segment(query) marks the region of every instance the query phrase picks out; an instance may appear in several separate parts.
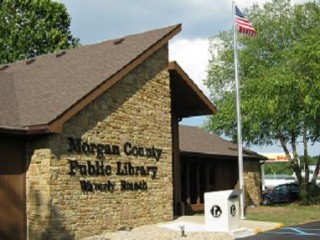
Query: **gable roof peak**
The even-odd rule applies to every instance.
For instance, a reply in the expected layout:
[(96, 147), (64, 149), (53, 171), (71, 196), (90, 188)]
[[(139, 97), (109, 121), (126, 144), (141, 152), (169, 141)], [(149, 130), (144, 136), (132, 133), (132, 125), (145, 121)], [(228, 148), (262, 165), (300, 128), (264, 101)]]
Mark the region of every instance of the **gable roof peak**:
[(4, 69), (0, 71), (0, 104), (2, 107), (0, 110), (0, 133), (2, 129), (35, 129), (39, 126), (52, 132), (61, 130), (62, 124), (73, 116), (79, 111), (136, 67), (164, 45), (174, 36), (181, 31), (181, 24), (171, 26), (122, 37), (121, 44), (114, 44), (115, 39), (102, 42), (90, 45), (81, 46), (73, 49), (63, 50), (66, 52), (53, 53), (35, 57), (32, 63), (26, 65), (27, 59), (10, 64)]

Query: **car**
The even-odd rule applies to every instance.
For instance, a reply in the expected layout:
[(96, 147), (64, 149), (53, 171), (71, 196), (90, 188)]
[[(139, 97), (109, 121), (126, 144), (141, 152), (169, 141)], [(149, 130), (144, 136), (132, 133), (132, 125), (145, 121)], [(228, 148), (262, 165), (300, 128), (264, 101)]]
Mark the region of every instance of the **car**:
[(262, 194), (262, 204), (264, 205), (268, 205), (276, 203), (292, 202), (298, 200), (299, 198), (299, 185), (295, 183), (288, 183), (284, 184), (281, 184), (277, 186), (273, 187), (275, 188), (265, 190)]

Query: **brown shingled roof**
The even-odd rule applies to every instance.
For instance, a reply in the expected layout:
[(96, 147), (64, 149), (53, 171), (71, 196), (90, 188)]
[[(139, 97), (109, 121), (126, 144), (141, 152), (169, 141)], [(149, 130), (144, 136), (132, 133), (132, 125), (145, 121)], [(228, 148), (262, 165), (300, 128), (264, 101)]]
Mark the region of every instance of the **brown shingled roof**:
[[(238, 157), (238, 149), (237, 145), (229, 141), (227, 141), (218, 136), (214, 134), (209, 133), (197, 127), (180, 125), (179, 130), (180, 152), (187, 154), (202, 154), (214, 156), (233, 157)], [(261, 160), (262, 160), (267, 158), (254, 152), (246, 149), (243, 149), (243, 158)]]
[(67, 120), (125, 75), (157, 50), (163, 46), (176, 34), (181, 30), (181, 24), (124, 37), (119, 39), (102, 42), (97, 44), (84, 46), (57, 54), (50, 54), (36, 57), (34, 62), (29, 60), (21, 61), (11, 64), (6, 67), (0, 66), (0, 129), (10, 130), (16, 130), (45, 129), (53, 131), (60, 127)]

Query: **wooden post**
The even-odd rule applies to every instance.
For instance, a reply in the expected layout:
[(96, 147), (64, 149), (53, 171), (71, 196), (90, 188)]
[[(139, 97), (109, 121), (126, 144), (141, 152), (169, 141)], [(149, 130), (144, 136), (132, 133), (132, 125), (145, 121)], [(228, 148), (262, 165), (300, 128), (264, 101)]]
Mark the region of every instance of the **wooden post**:
[(187, 204), (191, 204), (190, 188), (190, 168), (189, 163), (190, 162), (186, 161), (186, 202)]
[(206, 192), (210, 191), (209, 186), (210, 188), (210, 174), (211, 164), (208, 164), (206, 161), (205, 168), (205, 190)]
[(196, 172), (196, 180), (197, 196), (197, 204), (200, 204), (201, 202), (201, 198), (200, 194), (201, 196), (200, 185), (200, 165), (201, 164), (197, 163)]
[(174, 185), (173, 187), (174, 209), (174, 213), (175, 215), (179, 215), (179, 204), (181, 201), (181, 172), (180, 159), (179, 138), (179, 121), (176, 117), (172, 117), (172, 137), (173, 143), (172, 141), (173, 153), (173, 173), (174, 171), (173, 178)]

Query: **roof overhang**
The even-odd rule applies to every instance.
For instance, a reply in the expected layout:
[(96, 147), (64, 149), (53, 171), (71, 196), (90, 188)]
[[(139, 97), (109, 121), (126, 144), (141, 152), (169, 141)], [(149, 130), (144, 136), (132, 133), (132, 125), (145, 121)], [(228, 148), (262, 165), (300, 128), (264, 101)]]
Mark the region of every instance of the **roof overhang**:
[(217, 113), (217, 109), (212, 103), (197, 86), (178, 64), (174, 61), (169, 63), (168, 68), (170, 75), (171, 86), (172, 106), (172, 111), (175, 116), (180, 118), (187, 117), (207, 115), (212, 115)]
[[(238, 161), (238, 155), (231, 155), (220, 153), (208, 153), (196, 152), (180, 151), (180, 156), (182, 157), (186, 157), (198, 159), (215, 160), (231, 160)], [(243, 156), (243, 160), (252, 161), (261, 161), (261, 160), (265, 161), (266, 157), (258, 154), (250, 156), (246, 155)]]
[(33, 126), (22, 128), (12, 128), (4, 127), (0, 126), (0, 135), (12, 135), (17, 136), (15, 135), (24, 136), (41, 135), (50, 133), (49, 126), (47, 125), (36, 125), (38, 126)]

